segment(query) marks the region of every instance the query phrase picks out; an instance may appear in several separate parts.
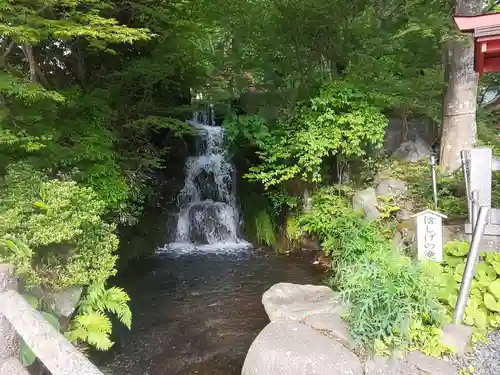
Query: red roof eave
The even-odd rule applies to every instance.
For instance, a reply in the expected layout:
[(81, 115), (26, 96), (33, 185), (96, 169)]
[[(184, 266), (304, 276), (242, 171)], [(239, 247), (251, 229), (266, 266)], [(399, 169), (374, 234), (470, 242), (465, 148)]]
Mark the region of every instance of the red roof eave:
[(455, 23), (460, 31), (467, 32), (471, 32), (475, 29), (483, 27), (500, 26), (500, 12), (496, 13), (487, 14), (472, 16), (454, 16)]

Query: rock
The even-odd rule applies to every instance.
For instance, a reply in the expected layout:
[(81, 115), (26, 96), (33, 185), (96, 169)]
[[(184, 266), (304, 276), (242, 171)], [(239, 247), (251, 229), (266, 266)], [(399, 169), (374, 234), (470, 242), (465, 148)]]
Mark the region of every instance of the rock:
[(392, 174), (390, 170), (389, 169), (386, 169), (378, 171), (374, 178), (374, 182), (377, 184), (385, 180), (390, 179), (392, 178)]
[(458, 225), (443, 225), (442, 233), (443, 239), (443, 243), (445, 244), (450, 241), (462, 241), (466, 240), (466, 238), (464, 224)]
[(270, 320), (273, 321), (280, 319), (297, 320), (295, 321), (303, 320), (310, 315), (327, 313), (340, 314), (346, 312), (346, 308), (341, 304), (339, 295), (327, 286), (309, 285), (304, 285), (288, 283), (279, 283), (274, 285), (263, 294), (262, 301), (266, 312)]
[(252, 344), (245, 359), (241, 375), (307, 375), (311, 374), (318, 375), (363, 375), (362, 366), (358, 358), (341, 344), (302, 323), (282, 320), (270, 323), (263, 329)]
[(353, 197), (353, 209), (363, 211), (367, 219), (374, 220), (380, 218), (380, 213), (377, 207), (378, 205), (375, 189), (370, 187), (365, 189), (356, 191)]
[(427, 159), (432, 155), (432, 150), (430, 146), (422, 139), (417, 137), (414, 141), (406, 141), (402, 143), (397, 150), (393, 153), (393, 157), (397, 159), (402, 160), (409, 162), (418, 162), (422, 160)]
[(421, 373), (416, 367), (411, 365), (408, 363), (397, 360), (398, 359), (376, 356), (365, 363), (364, 370), (364, 375), (420, 375)]
[(396, 212), (396, 219), (400, 222), (404, 221), (409, 220), (412, 218), (413, 214), (413, 212), (408, 210), (404, 208)]
[(457, 354), (461, 355), (465, 353), (468, 347), (469, 342), (472, 335), (472, 327), (466, 325), (460, 324), (445, 324), (442, 328), (441, 341), (445, 344), (451, 346), (455, 348)]
[(458, 374), (454, 367), (448, 362), (444, 360), (424, 355), (424, 354), (418, 351), (413, 351), (408, 354), (407, 359), (408, 363), (427, 373), (431, 375), (458, 375)]
[(332, 337), (338, 341), (349, 349), (353, 349), (357, 346), (353, 339), (349, 335), (347, 326), (338, 314), (329, 314), (317, 314), (306, 317), (304, 323), (309, 326), (315, 329), (325, 332), (328, 336)]
[(235, 242), (237, 241), (236, 230), (233, 226), (229, 224), (235, 216), (234, 210), (229, 204), (220, 202), (215, 202), (209, 200), (195, 203), (194, 203), (187, 208), (187, 211), (190, 224), (185, 233), (189, 238), (192, 243), (203, 244), (208, 244), (213, 243), (217, 240), (222, 239)]
[(22, 364), (17, 357), (9, 357), (5, 362), (1, 363), (0, 364), (0, 374), (17, 375), (30, 375), (30, 373)]
[(391, 196), (400, 196), (406, 193), (407, 189), (406, 183), (403, 181), (398, 179), (394, 179), (386, 179), (380, 182), (377, 187), (376, 192), (377, 195)]
[(29, 293), (34, 295), (39, 298), (43, 298), (44, 301), (53, 312), (60, 317), (65, 317), (67, 318), (71, 316), (75, 310), (80, 300), (82, 294), (83, 288), (82, 286), (72, 286), (61, 290), (52, 292), (43, 290), (39, 288), (34, 289), (29, 291)]

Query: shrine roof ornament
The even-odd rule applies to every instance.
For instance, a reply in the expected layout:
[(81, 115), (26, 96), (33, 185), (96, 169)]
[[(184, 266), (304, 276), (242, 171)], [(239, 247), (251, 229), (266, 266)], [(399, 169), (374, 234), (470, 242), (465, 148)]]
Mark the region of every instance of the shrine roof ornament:
[(460, 31), (472, 34), (474, 38), (475, 56), (475, 70), (481, 77), (484, 73), (491, 72), (500, 72), (500, 12), (473, 16), (455, 16), (454, 21)]

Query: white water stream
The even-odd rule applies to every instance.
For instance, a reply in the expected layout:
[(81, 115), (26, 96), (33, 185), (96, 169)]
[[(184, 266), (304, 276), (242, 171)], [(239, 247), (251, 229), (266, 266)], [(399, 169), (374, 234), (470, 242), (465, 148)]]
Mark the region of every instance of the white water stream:
[(179, 195), (179, 210), (175, 241), (158, 250), (161, 253), (166, 252), (183, 253), (195, 251), (214, 252), (250, 248), (251, 244), (239, 238), (239, 213), (236, 206), (236, 202), (233, 173), (234, 169), (224, 148), (224, 129), (214, 123), (210, 106), (207, 110), (195, 112), (192, 120), (187, 122), (198, 132), (197, 155), (188, 158), (185, 167), (186, 173), (185, 184)]

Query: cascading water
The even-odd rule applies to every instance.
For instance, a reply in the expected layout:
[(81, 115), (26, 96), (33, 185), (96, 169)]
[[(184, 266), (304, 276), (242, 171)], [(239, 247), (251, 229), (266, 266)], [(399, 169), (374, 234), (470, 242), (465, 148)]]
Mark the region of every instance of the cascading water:
[(212, 107), (209, 106), (207, 110), (198, 111), (194, 113), (193, 119), (187, 122), (198, 132), (197, 155), (187, 159), (185, 184), (179, 195), (179, 204), (180, 210), (177, 224), (175, 241), (158, 251), (190, 252), (194, 250), (203, 251), (215, 251), (223, 249), (236, 249), (247, 248), (252, 245), (238, 238), (239, 217), (234, 190), (233, 175), (233, 166), (227, 158), (223, 143), (224, 137), (223, 128), (215, 125)]

